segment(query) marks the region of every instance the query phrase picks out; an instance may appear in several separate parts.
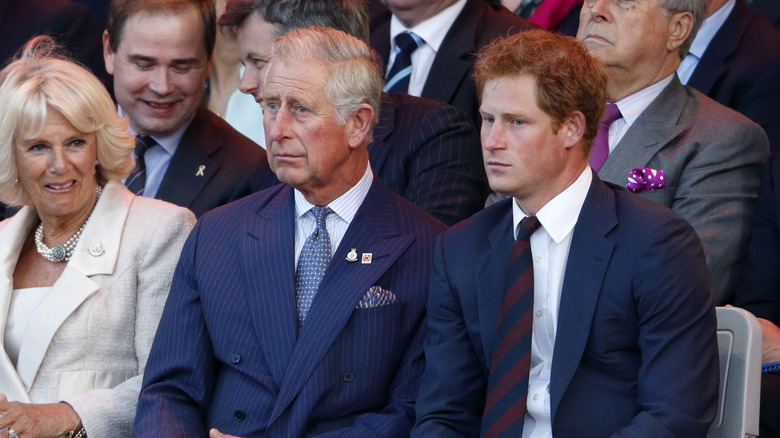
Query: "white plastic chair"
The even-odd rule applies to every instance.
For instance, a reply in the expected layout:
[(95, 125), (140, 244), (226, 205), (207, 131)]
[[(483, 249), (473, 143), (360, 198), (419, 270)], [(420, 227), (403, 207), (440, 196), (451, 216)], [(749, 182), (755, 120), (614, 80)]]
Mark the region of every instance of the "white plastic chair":
[(761, 370), (761, 357), (762, 335), (759, 322), (749, 311), (731, 307), (717, 307), (717, 333), (720, 367), (719, 400), (717, 414), (707, 434), (707, 438), (758, 438)]

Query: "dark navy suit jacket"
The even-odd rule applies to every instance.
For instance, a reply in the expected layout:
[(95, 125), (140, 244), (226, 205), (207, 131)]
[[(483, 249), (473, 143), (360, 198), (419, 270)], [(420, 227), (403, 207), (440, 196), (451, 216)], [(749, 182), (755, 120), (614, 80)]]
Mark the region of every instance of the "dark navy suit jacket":
[(780, 213), (780, 154), (775, 153), (770, 158), (765, 167), (757, 202), (752, 228), (752, 235), (749, 242), (746, 259), (743, 267), (741, 281), (731, 302), (736, 306), (745, 308), (758, 317), (766, 318), (780, 327), (780, 223), (778, 219)]
[(743, 0), (737, 0), (733, 10), (708, 46), (687, 84), (720, 103), (735, 109), (760, 125), (766, 132), (773, 151), (780, 147), (780, 31), (771, 26), (764, 18), (752, 12)]
[[(602, 182), (595, 176), (574, 230), (562, 288), (549, 391), (553, 436), (571, 438), (623, 436), (655, 438), (660, 437), (703, 438), (715, 414), (719, 381), (715, 314), (702, 247), (694, 230), (678, 215), (611, 184)], [(496, 340), (494, 336), (496, 320), (503, 294), (504, 277), (512, 244), (512, 198), (488, 208), (445, 232), (436, 244), (430, 292), (425, 353), (427, 363), (417, 402), (417, 421), (412, 437), (479, 436), (487, 379)]]
[(190, 209), (198, 218), (207, 211), (250, 194), (250, 183), (253, 176), (271, 174), (265, 151), (255, 143), (238, 132), (218, 116), (201, 105), (183, 136), (178, 147), (171, 160), (155, 197)]
[[(408, 435), (414, 420), (414, 400), (424, 364), (422, 359), (423, 325), (433, 247), (444, 226), (375, 180), (329, 265), (302, 330), (297, 336), (294, 283), (294, 195), (290, 186), (279, 185), (213, 211), (200, 219), (185, 245), (148, 362), (134, 430), (134, 437), (180, 437), (205, 436), (210, 427), (241, 437), (292, 437), (322, 433), (334, 436), (376, 436), (397, 437)], [(373, 285), (395, 293), (398, 302), (378, 307), (356, 310), (356, 305)], [(359, 255), (372, 252), (372, 263), (348, 262), (345, 256), (354, 247)]]
[[(458, 16), (445, 37), (435, 58), (420, 96), (456, 106), (467, 112), (476, 127), (480, 126), (479, 104), (477, 100), (473, 75), (477, 51), (497, 37), (512, 34), (539, 27), (514, 14), (502, 6), (488, 3), (483, 0), (468, 0), (466, 5)], [(386, 67), (391, 47), (390, 34), (390, 22), (393, 14), (388, 10), (383, 10), (372, 15), (370, 21), (370, 44), (381, 56)]]

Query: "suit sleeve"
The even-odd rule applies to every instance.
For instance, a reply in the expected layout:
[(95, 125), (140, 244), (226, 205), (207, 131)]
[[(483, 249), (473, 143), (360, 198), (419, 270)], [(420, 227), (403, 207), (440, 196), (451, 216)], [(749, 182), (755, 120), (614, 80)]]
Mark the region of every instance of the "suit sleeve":
[(700, 145), (700, 150), (691, 157), (682, 174), (671, 208), (691, 223), (700, 237), (706, 257), (716, 305), (723, 305), (736, 285), (739, 269), (748, 238), (755, 198), (760, 182), (760, 170), (769, 152), (766, 136), (757, 124), (744, 122), (722, 130), (722, 135), (708, 143)]
[(190, 235), (185, 245), (175, 272), (171, 289), (149, 357), (139, 400), (133, 433), (133, 437), (184, 437), (205, 436), (207, 432), (203, 416), (213, 385), (210, 379), (215, 367), (211, 341), (205, 325), (195, 270), (200, 222)]
[(715, 312), (709, 287), (706, 268), (696, 236), (685, 223), (670, 213), (656, 227), (649, 240), (651, 244), (639, 253), (631, 273), (633, 293), (638, 317), (638, 345), (641, 352), (641, 361), (638, 372), (638, 399), (641, 410), (628, 425), (613, 434), (612, 438), (653, 438), (664, 437), (687, 438), (704, 438), (717, 409), (719, 375)]
[(479, 435), (487, 378), (469, 336), (457, 292), (450, 281), (445, 250), (446, 236), (441, 236), (435, 248), (433, 270), (430, 282), (427, 324), (428, 332), (424, 347), (426, 366), (420, 385), (416, 408), (417, 421), (411, 433), (411, 437), (466, 437)]
[[(93, 436), (113, 436), (129, 434), (135, 413), (142, 379), (149, 352), (171, 284), (171, 274), (185, 240), (195, 221), (194, 215), (188, 210), (176, 207), (173, 211), (164, 209), (157, 218), (152, 236), (148, 241), (143, 241), (138, 245), (147, 245), (144, 256), (137, 267), (135, 319), (135, 343), (134, 348), (138, 365), (138, 374), (111, 389), (96, 390), (76, 395), (65, 400), (71, 405), (79, 416), (87, 433)], [(128, 243), (123, 243), (127, 249)]]
[(732, 303), (736, 306), (743, 307), (755, 315), (769, 320), (780, 326), (780, 236), (777, 218), (777, 209), (780, 205), (777, 201), (776, 178), (780, 177), (780, 155), (774, 154), (770, 159), (765, 169), (759, 193), (751, 237), (740, 283), (735, 292)]
[[(488, 193), (487, 182), (482, 159), (478, 133), (462, 110), (448, 105), (437, 105), (425, 113), (425, 118), (416, 127), (414, 131), (405, 134), (413, 137), (412, 143), (421, 145), (405, 165), (408, 182), (402, 195), (447, 225), (451, 225), (470, 216), (482, 209)], [(410, 129), (402, 126), (397, 129)]]

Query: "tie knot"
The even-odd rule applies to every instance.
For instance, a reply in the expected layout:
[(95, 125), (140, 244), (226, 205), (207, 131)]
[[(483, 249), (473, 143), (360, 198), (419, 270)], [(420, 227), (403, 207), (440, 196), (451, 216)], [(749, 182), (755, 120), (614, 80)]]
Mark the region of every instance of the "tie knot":
[(531, 216), (523, 218), (518, 226), (518, 231), (517, 240), (521, 239), (526, 240), (530, 239), (531, 235), (541, 226), (540, 222), (536, 216)]
[(140, 158), (143, 157), (147, 150), (157, 144), (155, 140), (151, 137), (146, 135), (136, 135), (136, 144), (135, 151), (136, 157)]
[(327, 229), (325, 220), (327, 215), (332, 211), (329, 207), (325, 206), (314, 206), (311, 210), (315, 218), (316, 223), (318, 229)]
[(405, 32), (398, 34), (395, 38), (396, 47), (403, 53), (409, 55), (415, 51), (422, 44), (423, 40), (417, 35), (411, 32)]
[(622, 115), (617, 105), (611, 103), (607, 103), (606, 108), (605, 114), (601, 121), (601, 123), (608, 126), (612, 123), (618, 119), (622, 117)]

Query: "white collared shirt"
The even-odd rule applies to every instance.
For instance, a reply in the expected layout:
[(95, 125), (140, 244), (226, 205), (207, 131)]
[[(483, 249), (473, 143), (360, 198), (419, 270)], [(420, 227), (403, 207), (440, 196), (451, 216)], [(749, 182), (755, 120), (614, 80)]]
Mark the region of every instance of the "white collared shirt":
[[(189, 121), (172, 134), (164, 137), (151, 136), (158, 144), (148, 149), (144, 155), (146, 170), (146, 181), (144, 187), (143, 196), (154, 198), (161, 184), (162, 180), (185, 132), (194, 118), (194, 113)], [(126, 116), (122, 108), (118, 105), (118, 114), (123, 117)], [(133, 134), (138, 135), (131, 127)], [(132, 156), (136, 159), (135, 151)]]
[(609, 152), (611, 153), (631, 126), (672, 80), (675, 72), (665, 78), (616, 102), (622, 116), (610, 125), (608, 142), (609, 146)]
[[(573, 231), (593, 178), (590, 167), (586, 167), (576, 181), (539, 210), (536, 216), (542, 225), (531, 237), (530, 241), (533, 260), (534, 280), (534, 297), (531, 365), (527, 401), (527, 408), (522, 437), (527, 438), (552, 438), (550, 392), (550, 380), (558, 319), (559, 305)], [(527, 216), (514, 200), (513, 209), (514, 236), (516, 239), (519, 222)]]
[[(346, 231), (368, 193), (373, 181), (373, 174), (369, 163), (365, 172), (356, 185), (327, 205), (333, 211), (326, 218), (326, 226), (331, 242), (331, 258), (335, 254)], [(295, 208), (296, 212), (295, 229), (295, 266), (297, 266), (299, 257), (306, 240), (314, 231), (316, 227), (316, 220), (311, 210), (315, 205), (308, 202), (300, 191), (294, 189)]]
[(387, 67), (387, 72), (391, 70), (395, 57), (395, 37), (402, 32), (409, 31), (414, 33), (423, 39), (424, 43), (411, 55), (412, 64), (412, 71), (409, 84), (408, 94), (420, 97), (435, 57), (447, 33), (467, 3), (467, 0), (459, 0), (434, 16), (420, 23), (412, 28), (406, 28), (394, 15), (391, 20), (390, 31), (391, 44)]
[(704, 54), (710, 43), (725, 22), (735, 6), (737, 0), (729, 0), (712, 15), (704, 20), (693, 41), (688, 53), (681, 63), (677, 70), (681, 83), (687, 84), (696, 68), (700, 59)]

